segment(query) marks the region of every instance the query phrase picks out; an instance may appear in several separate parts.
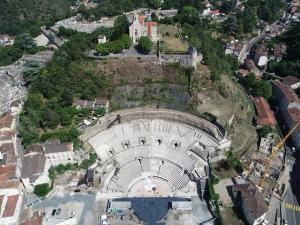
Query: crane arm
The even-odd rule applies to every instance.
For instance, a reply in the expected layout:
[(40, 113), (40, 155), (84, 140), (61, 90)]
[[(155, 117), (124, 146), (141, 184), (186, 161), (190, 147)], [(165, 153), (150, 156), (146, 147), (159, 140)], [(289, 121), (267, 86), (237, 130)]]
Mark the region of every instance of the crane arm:
[(277, 145), (273, 147), (271, 152), (271, 156), (265, 161), (264, 172), (261, 178), (258, 186), (261, 188), (263, 188), (264, 182), (268, 171), (272, 160), (275, 155), (278, 151), (284, 144), (286, 141), (290, 136), (298, 127), (300, 125), (300, 121), (296, 123), (296, 124), (284, 137)]

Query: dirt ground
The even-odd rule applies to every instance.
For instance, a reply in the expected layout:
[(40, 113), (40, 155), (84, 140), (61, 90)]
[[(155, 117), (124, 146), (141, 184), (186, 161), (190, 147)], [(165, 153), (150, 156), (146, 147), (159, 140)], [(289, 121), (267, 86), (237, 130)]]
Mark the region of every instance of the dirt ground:
[(224, 207), (221, 211), (221, 215), (223, 224), (230, 225), (243, 225), (244, 223), (240, 220), (239, 219), (236, 215), (236, 213), (234, 212), (232, 207)]
[(164, 81), (170, 83), (181, 84), (185, 85), (188, 84), (188, 80), (185, 74), (185, 70), (181, 68), (177, 65), (167, 65), (161, 64), (160, 65), (156, 57), (150, 58), (130, 58), (114, 59), (110, 59), (99, 61), (89, 61), (86, 65), (87, 68), (100, 75), (104, 75), (108, 78), (109, 82), (109, 86), (114, 86), (128, 84), (140, 84), (145, 83), (160, 82)]

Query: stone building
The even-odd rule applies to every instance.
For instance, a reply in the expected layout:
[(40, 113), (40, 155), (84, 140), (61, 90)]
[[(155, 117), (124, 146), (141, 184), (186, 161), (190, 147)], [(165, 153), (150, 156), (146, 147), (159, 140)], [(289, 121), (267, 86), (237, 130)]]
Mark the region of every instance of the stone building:
[(157, 23), (149, 20), (144, 16), (140, 15), (134, 15), (132, 24), (130, 25), (129, 30), (130, 37), (132, 38), (132, 42), (135, 44), (137, 44), (140, 37), (148, 36), (151, 41), (156, 42), (158, 39), (158, 28)]
[[(272, 82), (273, 98), (277, 101), (278, 109), (279, 107), (279, 112), (284, 123), (284, 128), (287, 130), (291, 130), (300, 120), (300, 99), (292, 88), (277, 80)], [(300, 127), (298, 127), (291, 135), (290, 137), (296, 149), (299, 149), (300, 145)]]
[(58, 140), (53, 140), (44, 144), (44, 152), (46, 159), (46, 163), (50, 166), (56, 166), (60, 164), (74, 163), (74, 156), (73, 147), (73, 143), (67, 142), (69, 143), (60, 143), (60, 141)]
[(255, 185), (251, 183), (247, 183), (245, 184), (238, 184), (234, 185), (232, 189), (235, 200), (235, 203), (242, 208), (245, 217), (248, 223), (249, 224), (253, 225), (257, 225), (262, 223), (267, 211), (268, 211), (268, 207), (266, 201), (265, 201), (263, 196)]

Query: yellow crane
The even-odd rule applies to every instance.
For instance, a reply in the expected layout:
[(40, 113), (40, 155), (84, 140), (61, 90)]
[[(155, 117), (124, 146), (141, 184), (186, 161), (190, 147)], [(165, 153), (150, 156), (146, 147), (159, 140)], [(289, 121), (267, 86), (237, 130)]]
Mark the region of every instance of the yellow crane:
[(282, 147), (291, 134), (295, 131), (300, 124), (300, 121), (296, 123), (296, 124), (284, 137), (277, 145), (272, 148), (271, 154), (269, 158), (265, 161), (264, 170), (264, 172), (261, 178), (258, 186), (260, 187), (258, 188), (263, 188), (266, 176), (268, 172), (271, 162), (273, 158), (281, 147)]

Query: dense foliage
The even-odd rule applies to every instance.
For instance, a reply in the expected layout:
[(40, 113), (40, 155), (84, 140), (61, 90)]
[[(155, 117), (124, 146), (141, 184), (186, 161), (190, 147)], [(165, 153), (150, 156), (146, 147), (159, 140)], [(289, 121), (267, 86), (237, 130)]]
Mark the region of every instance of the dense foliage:
[[(85, 57), (84, 52), (89, 48), (95, 48), (99, 34), (103, 34), (108, 35), (107, 29), (100, 29), (90, 34), (78, 33), (71, 36), (68, 40), (60, 49), (56, 51), (53, 60), (47, 67), (36, 74), (31, 74), (28, 98), (24, 105), (24, 108), (20, 116), (20, 125), (19, 130), (22, 137), (22, 142), (25, 146), (38, 141), (44, 141), (48, 139), (57, 138), (63, 141), (72, 141), (76, 146), (77, 140), (78, 132), (74, 126), (82, 118), (90, 115), (90, 110), (78, 110), (71, 106), (73, 101), (74, 97), (79, 97), (85, 99), (90, 99), (94, 98), (100, 94), (107, 81), (104, 76), (95, 74), (90, 71), (83, 65), (82, 60)], [(62, 128), (58, 129), (60, 125)]]
[(52, 24), (59, 19), (67, 17), (71, 15), (71, 10), (70, 6), (76, 1), (74, 0), (21, 0), (23, 1), (15, 0), (2, 0), (0, 3), (0, 34), (18, 35), (25, 32), (29, 32), (33, 35), (37, 35), (40, 31), (40, 27), (43, 25)]
[(202, 52), (204, 57), (204, 62), (209, 68), (211, 72), (213, 80), (219, 80), (221, 74), (230, 74), (237, 69), (237, 64), (236, 60), (231, 57), (224, 54), (224, 49), (221, 41), (212, 37), (206, 24), (206, 21), (202, 21), (194, 25), (186, 23), (183, 24), (183, 30), (184, 36), (188, 37), (190, 43)]
[(77, 164), (76, 164), (67, 163), (67, 164), (63, 165), (65, 164), (60, 164), (56, 166), (51, 166), (48, 171), (49, 175), (49, 177), (52, 181), (57, 177), (55, 176), (63, 174), (67, 171), (72, 170), (77, 170)]
[(36, 46), (36, 45), (31, 35), (27, 33), (22, 33), (16, 37), (14, 44), (12, 46), (4, 47), (0, 47), (0, 66), (8, 65), (11, 64), (20, 58), (21, 58), (24, 53), (34, 54), (40, 50), (40, 48)]
[(251, 73), (250, 74), (242, 78), (240, 81), (243, 86), (255, 96), (260, 97), (264, 97), (265, 99), (269, 99), (272, 95), (272, 87), (270, 83), (266, 81), (262, 80), (256, 80), (255, 74)]
[(272, 127), (270, 126), (264, 126), (262, 127), (258, 129), (257, 128), (257, 133), (260, 138), (266, 138), (268, 134), (272, 132)]
[(296, 76), (300, 78), (300, 23), (297, 23), (279, 39), (280, 41), (284, 42), (287, 46), (287, 54), (286, 54), (281, 62), (271, 61), (268, 64), (268, 68), (270, 72), (274, 72), (278, 75), (283, 77), (286, 76)]

